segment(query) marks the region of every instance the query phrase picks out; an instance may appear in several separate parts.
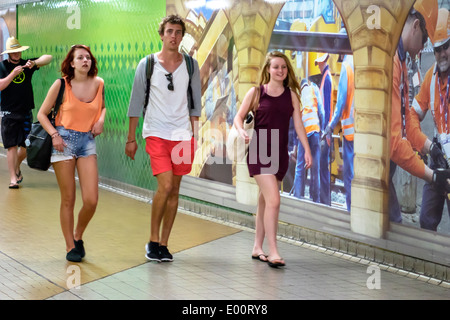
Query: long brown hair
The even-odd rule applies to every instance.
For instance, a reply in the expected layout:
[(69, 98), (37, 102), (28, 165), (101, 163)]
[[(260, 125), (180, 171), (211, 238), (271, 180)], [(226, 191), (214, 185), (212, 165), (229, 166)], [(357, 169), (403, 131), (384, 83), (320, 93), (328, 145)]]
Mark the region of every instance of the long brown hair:
[(283, 85), (290, 88), (297, 96), (300, 102), (300, 91), (301, 91), (299, 83), (297, 79), (293, 68), (287, 56), (282, 53), (278, 51), (271, 51), (266, 55), (266, 59), (263, 67), (261, 71), (260, 80), (260, 85), (267, 84), (270, 80), (269, 68), (272, 59), (277, 57), (283, 59), (286, 63), (288, 69), (288, 73), (286, 77), (283, 82)]
[(73, 45), (69, 51), (61, 66), (61, 73), (63, 77), (66, 76), (69, 83), (74, 77), (74, 69), (71, 65), (71, 63), (74, 59), (74, 54), (76, 49), (85, 49), (89, 54), (91, 58), (91, 67), (88, 73), (88, 76), (95, 77), (98, 73), (97, 62), (90, 49), (88, 46), (80, 44), (76, 45)]

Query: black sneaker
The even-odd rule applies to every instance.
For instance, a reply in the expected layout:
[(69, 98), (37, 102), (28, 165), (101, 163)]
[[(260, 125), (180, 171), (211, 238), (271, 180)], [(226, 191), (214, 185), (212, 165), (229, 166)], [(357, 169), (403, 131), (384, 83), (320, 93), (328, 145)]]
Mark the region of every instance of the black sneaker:
[(67, 253), (66, 258), (68, 261), (75, 262), (81, 262), (82, 258), (80, 252), (75, 248), (72, 249), (72, 250)]
[(167, 247), (168, 246), (159, 246), (159, 250), (160, 256), (162, 262), (171, 262), (173, 261), (173, 257), (171, 253), (169, 251)]
[(161, 262), (161, 259), (159, 249), (159, 243), (153, 242), (148, 242), (145, 247), (146, 251), (146, 255), (145, 256), (148, 260), (153, 261)]
[(77, 240), (79, 241), (74, 240), (75, 248), (76, 249), (78, 250), (81, 256), (81, 258), (84, 258), (85, 254), (85, 252), (83, 240)]

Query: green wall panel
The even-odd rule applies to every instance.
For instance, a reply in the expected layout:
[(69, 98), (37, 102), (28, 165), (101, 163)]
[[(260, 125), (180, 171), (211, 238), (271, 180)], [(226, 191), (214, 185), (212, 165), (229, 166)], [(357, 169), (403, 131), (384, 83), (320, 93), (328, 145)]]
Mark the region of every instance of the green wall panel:
[(60, 66), (71, 45), (79, 43), (89, 45), (98, 62), (99, 74), (105, 81), (105, 90), (107, 113), (104, 133), (96, 139), (100, 176), (153, 190), (156, 186), (156, 179), (152, 176), (147, 153), (146, 155), (144, 141), (140, 139), (138, 152), (134, 161), (127, 158), (124, 153), (125, 142), (128, 129), (127, 109), (136, 67), (140, 59), (151, 52), (160, 50), (161, 44), (157, 30), (160, 20), (166, 13), (166, 1), (156, 0), (70, 1), (51, 0), (36, 4), (22, 5), (18, 7), (18, 37), (22, 45), (29, 45), (30, 49), (23, 54), (24, 58), (38, 57), (43, 54), (53, 54), (53, 60), (50, 65), (42, 68), (33, 78), (36, 105), (35, 116), (51, 85), (60, 75)]

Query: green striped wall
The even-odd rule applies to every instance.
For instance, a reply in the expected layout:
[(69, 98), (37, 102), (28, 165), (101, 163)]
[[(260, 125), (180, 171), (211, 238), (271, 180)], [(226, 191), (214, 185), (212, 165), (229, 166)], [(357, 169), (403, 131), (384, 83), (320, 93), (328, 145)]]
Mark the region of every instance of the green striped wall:
[(128, 159), (123, 152), (128, 128), (127, 109), (136, 66), (140, 59), (151, 52), (160, 50), (161, 45), (157, 30), (159, 22), (165, 14), (166, 6), (165, 1), (157, 0), (73, 1), (50, 0), (35, 4), (18, 6), (18, 37), (22, 45), (29, 45), (30, 49), (23, 54), (24, 58), (38, 57), (43, 54), (53, 54), (53, 62), (36, 73), (33, 79), (36, 106), (35, 115), (52, 83), (60, 76), (60, 66), (71, 45), (79, 43), (89, 45), (98, 62), (99, 74), (105, 81), (105, 87), (107, 114), (104, 133), (97, 140), (97, 146), (100, 176), (151, 190), (156, 188), (156, 180), (152, 175), (143, 140), (139, 141), (139, 148), (135, 161)]

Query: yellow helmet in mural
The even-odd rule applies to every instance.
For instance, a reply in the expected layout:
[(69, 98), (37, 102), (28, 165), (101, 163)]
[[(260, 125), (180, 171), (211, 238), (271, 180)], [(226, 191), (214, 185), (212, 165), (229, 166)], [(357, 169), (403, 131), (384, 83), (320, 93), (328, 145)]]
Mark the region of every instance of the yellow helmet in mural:
[(414, 9), (421, 14), (424, 18), (426, 25), (427, 32), (430, 39), (433, 40), (438, 16), (438, 4), (437, 0), (417, 0), (414, 5)]

